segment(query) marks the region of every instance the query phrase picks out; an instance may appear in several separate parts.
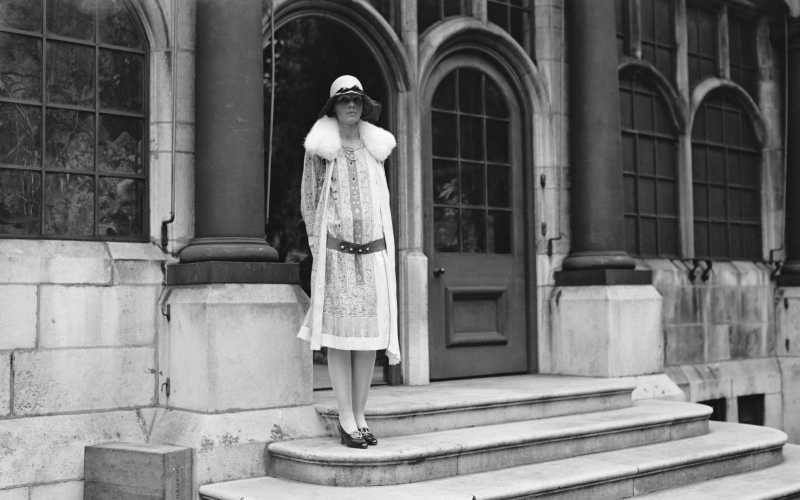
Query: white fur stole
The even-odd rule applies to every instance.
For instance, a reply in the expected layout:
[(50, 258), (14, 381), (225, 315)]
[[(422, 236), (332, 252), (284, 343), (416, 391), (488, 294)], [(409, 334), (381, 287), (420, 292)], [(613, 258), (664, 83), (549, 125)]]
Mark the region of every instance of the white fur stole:
[[(335, 159), (341, 144), (337, 120), (333, 117), (323, 117), (316, 122), (306, 137), (304, 143), (305, 149), (309, 152), (330, 161)], [(358, 124), (360, 136), (368, 152), (379, 162), (383, 162), (397, 145), (393, 134), (384, 129), (367, 122), (360, 120)]]

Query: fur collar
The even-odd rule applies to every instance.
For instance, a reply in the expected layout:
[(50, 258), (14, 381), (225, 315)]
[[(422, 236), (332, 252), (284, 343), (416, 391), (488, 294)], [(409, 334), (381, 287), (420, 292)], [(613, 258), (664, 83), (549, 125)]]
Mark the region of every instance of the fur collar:
[[(341, 144), (336, 117), (323, 117), (316, 122), (305, 139), (304, 146), (306, 150), (329, 161), (335, 159)], [(396, 141), (393, 135), (386, 130), (361, 120), (359, 124), (359, 133), (366, 149), (378, 162), (383, 162), (396, 146)]]

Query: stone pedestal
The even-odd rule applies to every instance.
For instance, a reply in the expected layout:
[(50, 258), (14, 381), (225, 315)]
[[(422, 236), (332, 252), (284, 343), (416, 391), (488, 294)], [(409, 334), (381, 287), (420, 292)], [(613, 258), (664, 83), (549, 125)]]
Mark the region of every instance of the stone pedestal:
[(662, 299), (655, 287), (648, 285), (618, 286), (556, 287), (550, 299), (551, 333), (548, 353), (542, 353), (542, 357), (549, 357), (548, 366), (542, 366), (542, 373), (603, 377), (622, 377), (652, 374), (663, 372), (664, 341), (661, 326)]
[(156, 411), (149, 442), (194, 448), (194, 485), (265, 475), (267, 457), (266, 444), (277, 440), (325, 435), (325, 429), (312, 404), (312, 353), (307, 344), (296, 337), (310, 301), (298, 285), (268, 284), (210, 284), (167, 287), (159, 304), (163, 313), (160, 322), (159, 349), (159, 403), (164, 406)]

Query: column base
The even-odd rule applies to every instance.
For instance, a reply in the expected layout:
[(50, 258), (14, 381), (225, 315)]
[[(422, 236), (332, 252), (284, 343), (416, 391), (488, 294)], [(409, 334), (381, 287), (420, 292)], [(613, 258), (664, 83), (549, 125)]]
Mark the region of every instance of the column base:
[(796, 287), (800, 286), (800, 262), (796, 261), (789, 261), (781, 268), (779, 276), (777, 278), (777, 285), (780, 287)]
[(613, 269), (581, 269), (579, 270), (566, 270), (558, 271), (554, 273), (555, 282), (556, 286), (596, 286), (625, 285), (648, 285), (652, 284), (652, 270)]
[(662, 297), (652, 285), (626, 286), (555, 287), (550, 299), (551, 327), (552, 331), (546, 351), (541, 354), (549, 358), (542, 365), (542, 373), (602, 377), (621, 377), (654, 374), (663, 372), (664, 340), (661, 327)]
[(180, 252), (180, 263), (189, 263), (213, 261), (256, 262), (276, 262), (279, 257), (277, 251), (264, 240), (258, 238), (214, 237), (212, 238), (196, 238), (185, 248)]
[(574, 252), (564, 259), (562, 266), (563, 270), (587, 270), (618, 269), (633, 270), (635, 267), (635, 261), (626, 252), (618, 251), (610, 251), (606, 252)]

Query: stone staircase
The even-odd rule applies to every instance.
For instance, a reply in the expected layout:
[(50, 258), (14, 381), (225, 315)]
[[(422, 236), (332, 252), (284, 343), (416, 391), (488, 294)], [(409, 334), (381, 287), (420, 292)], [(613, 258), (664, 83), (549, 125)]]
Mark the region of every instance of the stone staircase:
[(800, 447), (786, 445), (786, 434), (774, 429), (708, 421), (711, 409), (697, 404), (650, 400), (632, 402), (633, 383), (623, 380), (530, 375), (441, 382), (422, 387), (381, 387), (372, 389), (366, 417), (380, 444), (363, 451), (343, 447), (335, 436), (336, 420), (335, 403), (331, 392), (317, 393), (315, 400), (318, 413), (325, 422), (330, 437), (270, 443), (269, 477), (205, 485), (199, 490), (202, 500), (326, 499), (505, 499), (542, 498), (564, 499), (673, 498), (767, 499), (800, 498)]

